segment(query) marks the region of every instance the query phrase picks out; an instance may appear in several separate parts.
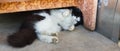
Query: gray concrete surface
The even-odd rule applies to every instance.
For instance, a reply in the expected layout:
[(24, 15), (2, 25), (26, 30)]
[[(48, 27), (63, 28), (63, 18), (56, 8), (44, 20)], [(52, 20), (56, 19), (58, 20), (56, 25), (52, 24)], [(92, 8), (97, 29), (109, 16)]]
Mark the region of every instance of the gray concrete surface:
[(17, 30), (20, 24), (20, 21), (17, 21), (21, 19), (19, 17), (16, 19), (15, 19), (11, 17), (2, 17), (1, 15), (0, 20), (0, 51), (120, 51), (120, 48), (116, 45), (118, 44), (116, 44), (110, 40), (96, 32), (92, 32), (87, 30), (82, 26), (76, 27), (77, 28), (73, 31), (72, 32), (68, 31), (64, 31), (59, 34), (59, 36), (60, 42), (57, 44), (49, 44), (42, 42), (41, 42), (37, 40), (32, 44), (23, 48), (14, 48), (10, 46), (8, 46), (6, 41), (6, 37), (11, 34)]

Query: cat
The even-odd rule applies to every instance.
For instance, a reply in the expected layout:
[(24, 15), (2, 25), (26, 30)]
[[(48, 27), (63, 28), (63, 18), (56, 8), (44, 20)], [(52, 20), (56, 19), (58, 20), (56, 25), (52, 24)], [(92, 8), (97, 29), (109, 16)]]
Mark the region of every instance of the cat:
[(38, 11), (33, 12), (35, 13), (30, 14), (30, 16), (27, 16), (27, 20), (26, 18), (25, 20), (22, 25), (21, 24), (20, 30), (19, 30), (15, 33), (11, 35), (8, 36), (7, 40), (9, 45), (13, 46), (14, 47), (23, 47), (32, 43), (34, 40), (38, 38), (40, 41), (48, 43), (58, 43), (59, 41), (58, 35), (59, 35), (58, 33), (63, 30), (73, 31), (75, 28), (75, 26), (77, 26), (81, 24), (83, 24), (83, 18), (81, 10), (80, 10), (77, 8), (71, 7), (67, 7), (69, 8), (65, 8), (49, 9)]

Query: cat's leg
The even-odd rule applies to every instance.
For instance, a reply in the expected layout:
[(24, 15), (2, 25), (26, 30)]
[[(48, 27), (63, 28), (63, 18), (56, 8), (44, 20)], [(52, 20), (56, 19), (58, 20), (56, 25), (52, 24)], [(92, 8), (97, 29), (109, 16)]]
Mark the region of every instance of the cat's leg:
[(52, 36), (58, 36), (58, 32), (54, 33), (48, 33), (45, 31), (39, 32), (41, 31), (36, 31), (37, 34), (45, 35)]
[(56, 36), (57, 38), (58, 34), (59, 33), (50, 33), (47, 35), (52, 36)]
[(37, 34), (39, 40), (43, 42), (50, 43), (54, 43), (55, 44), (59, 42), (59, 41), (58, 37), (54, 36), (50, 36), (46, 35)]
[(50, 33), (42, 32), (41, 35), (45, 35), (52, 36), (58, 36), (58, 33)]

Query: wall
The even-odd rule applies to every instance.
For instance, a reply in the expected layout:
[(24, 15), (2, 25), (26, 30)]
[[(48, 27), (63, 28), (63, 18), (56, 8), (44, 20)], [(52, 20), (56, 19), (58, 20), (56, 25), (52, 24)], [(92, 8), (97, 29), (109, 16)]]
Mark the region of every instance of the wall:
[(119, 6), (118, 8), (119, 4), (118, 3), (117, 5), (118, 1), (120, 2), (119, 0), (108, 0), (108, 4), (109, 5), (105, 6), (103, 0), (101, 5), (102, 6), (98, 8), (97, 22), (97, 27), (96, 31), (102, 34), (115, 42), (118, 42), (119, 34), (119, 24), (120, 20), (119, 22), (120, 18), (119, 16), (120, 16), (118, 12), (119, 12), (118, 9), (119, 11)]

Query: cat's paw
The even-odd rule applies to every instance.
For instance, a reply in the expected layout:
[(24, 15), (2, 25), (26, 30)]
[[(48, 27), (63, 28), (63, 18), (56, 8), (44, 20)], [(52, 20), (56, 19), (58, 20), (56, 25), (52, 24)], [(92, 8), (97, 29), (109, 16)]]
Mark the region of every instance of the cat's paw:
[(53, 36), (52, 41), (51, 43), (55, 44), (59, 42), (59, 41), (58, 37), (54, 37)]
[(40, 34), (37, 35), (39, 40), (43, 42), (56, 44), (57, 42), (58, 44), (59, 40), (57, 36), (53, 36), (43, 35), (38, 35)]
[(67, 30), (72, 31), (76, 28), (75, 27), (74, 24), (73, 26), (72, 26)]

